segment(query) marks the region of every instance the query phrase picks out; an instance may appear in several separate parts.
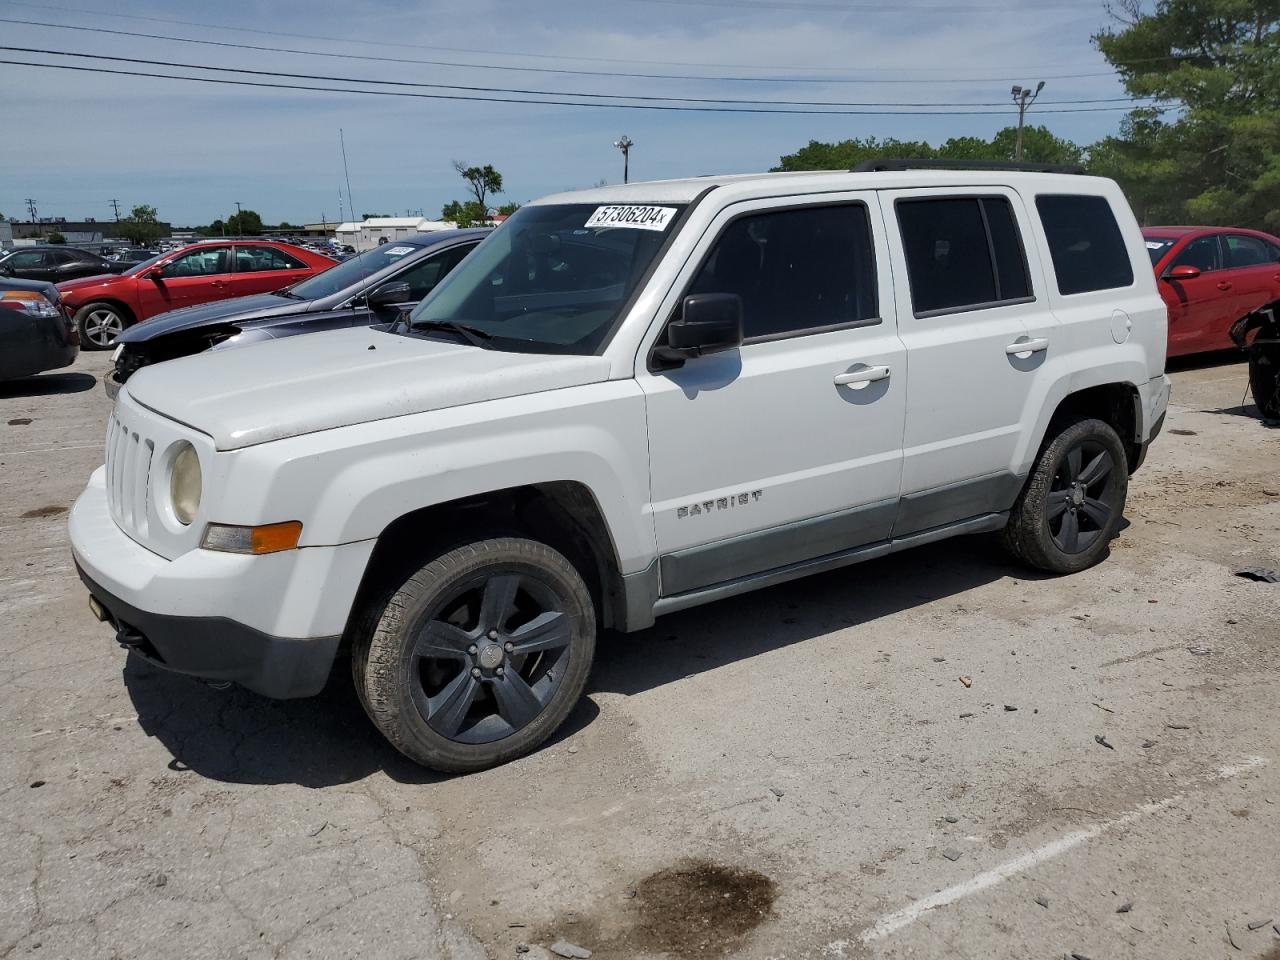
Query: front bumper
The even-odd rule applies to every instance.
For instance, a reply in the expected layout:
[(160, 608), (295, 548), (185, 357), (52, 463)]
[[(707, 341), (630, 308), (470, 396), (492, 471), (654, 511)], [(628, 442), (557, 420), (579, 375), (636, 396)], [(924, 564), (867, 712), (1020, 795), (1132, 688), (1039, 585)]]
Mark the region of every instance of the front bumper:
[(74, 558), (80, 576), (117, 631), (117, 638), (128, 648), (164, 668), (209, 679), (235, 682), (266, 696), (284, 698), (314, 695), (324, 686), (374, 542), (366, 541), (333, 547), (309, 547), (256, 557), (195, 549), (171, 561), (145, 548), (123, 533), (110, 516), (102, 469), (98, 470), (72, 509), (68, 523)]

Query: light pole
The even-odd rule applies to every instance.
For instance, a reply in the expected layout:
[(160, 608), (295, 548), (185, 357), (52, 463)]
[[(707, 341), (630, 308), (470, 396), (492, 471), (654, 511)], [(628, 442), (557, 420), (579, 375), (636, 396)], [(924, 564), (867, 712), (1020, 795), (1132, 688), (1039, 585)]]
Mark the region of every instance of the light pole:
[(1029, 87), (1025, 88), (1020, 85), (1013, 85), (1011, 92), (1013, 102), (1018, 106), (1019, 114), (1015, 152), (1015, 161), (1021, 161), (1023, 157), (1023, 132), (1026, 112), (1030, 105), (1034, 102), (1045, 85), (1045, 81), (1039, 81), (1033, 92)]
[(243, 233), (243, 225), (241, 203), (237, 201), (235, 204), (237, 208), (237, 229), (235, 232), (242, 235)]
[(629, 151), (634, 143), (630, 137), (624, 134), (612, 145), (621, 150), (624, 158), (624, 184), (629, 181)]

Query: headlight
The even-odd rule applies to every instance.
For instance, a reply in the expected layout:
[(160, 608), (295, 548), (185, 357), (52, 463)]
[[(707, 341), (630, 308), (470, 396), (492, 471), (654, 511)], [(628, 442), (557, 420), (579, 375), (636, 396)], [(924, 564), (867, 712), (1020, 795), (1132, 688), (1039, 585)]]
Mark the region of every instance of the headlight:
[(188, 441), (179, 441), (178, 451), (171, 460), (170, 485), (170, 499), (175, 516), (184, 525), (191, 524), (198, 512), (202, 493), (202, 478), (199, 458), (193, 446)]
[(0, 294), (0, 307), (16, 310), (37, 317), (56, 317), (61, 315), (57, 306), (42, 294), (34, 291), (5, 291)]

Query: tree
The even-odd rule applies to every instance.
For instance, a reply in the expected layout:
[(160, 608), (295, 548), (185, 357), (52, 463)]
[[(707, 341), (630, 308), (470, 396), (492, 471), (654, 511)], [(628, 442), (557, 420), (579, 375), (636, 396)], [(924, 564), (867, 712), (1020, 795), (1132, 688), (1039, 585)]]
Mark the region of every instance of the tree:
[(139, 205), (132, 208), (129, 216), (117, 222), (117, 231), (122, 237), (139, 246), (144, 246), (160, 237), (164, 232), (164, 228), (159, 224), (156, 208), (150, 205)]
[(229, 234), (239, 236), (254, 236), (261, 235), (263, 231), (263, 222), (259, 214), (255, 211), (245, 209), (231, 215), (226, 220), (226, 229)]
[(521, 204), (514, 202), (510, 202), (501, 205), (497, 208), (496, 212), (501, 215), (509, 216), (515, 213), (521, 206)]
[(50, 244), (64, 244), (67, 242), (65, 236), (59, 231), (55, 230), (48, 235), (46, 242)]
[(482, 225), (488, 221), (488, 210), (476, 201), (451, 201), (443, 206), (440, 217), (444, 220), (452, 221), (460, 228)]
[[(885, 157), (903, 159), (992, 160), (1013, 160), (1017, 128), (1010, 126), (1001, 130), (990, 140), (974, 137), (952, 138), (935, 147), (924, 141), (903, 141), (891, 138), (881, 140), (873, 137), (848, 140), (833, 144), (813, 141), (793, 154), (781, 157), (775, 171), (850, 169), (862, 162)], [(1024, 128), (1024, 160), (1045, 163), (1080, 163), (1085, 151), (1073, 142), (1055, 136), (1044, 125)]]
[(1118, 0), (1108, 8), (1115, 26), (1096, 35), (1093, 41), (1119, 73), (1130, 96), (1154, 99), (1154, 104), (1136, 109), (1124, 120), (1119, 136), (1105, 139), (1089, 150), (1090, 171), (1115, 177), (1129, 194), (1140, 219), (1145, 221), (1192, 222), (1280, 229), (1280, 6), (1273, 0), (1159, 0), (1149, 14), (1143, 0)]
[(486, 198), (489, 193), (501, 193), (503, 189), (503, 180), (501, 174), (488, 164), (482, 167), (470, 166), (464, 161), (454, 160), (453, 164), (454, 168), (467, 183), (475, 198), (476, 203), (485, 210), (486, 217), (488, 210)]

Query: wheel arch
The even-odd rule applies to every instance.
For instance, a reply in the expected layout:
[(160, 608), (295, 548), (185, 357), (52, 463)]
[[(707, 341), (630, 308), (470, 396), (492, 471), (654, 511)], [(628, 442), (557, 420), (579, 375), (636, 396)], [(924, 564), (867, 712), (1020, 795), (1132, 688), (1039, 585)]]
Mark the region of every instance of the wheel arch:
[(601, 626), (610, 627), (621, 623), (625, 617), (622, 573), (618, 553), (603, 511), (591, 489), (582, 482), (564, 480), (533, 483), (500, 489), (421, 507), (396, 517), (380, 533), (354, 600), (347, 634), (359, 629), (371, 609), (380, 609), (380, 599), (389, 595), (401, 582), (429, 558), (466, 542), (500, 536), (522, 536), (541, 541), (566, 556), (587, 583)]
[(1040, 434), (1038, 450), (1051, 441), (1057, 430), (1072, 419), (1082, 417), (1096, 418), (1112, 426), (1120, 437), (1125, 450), (1130, 474), (1137, 469), (1142, 449), (1144, 424), (1143, 404), (1138, 387), (1131, 382), (1117, 381), (1083, 387), (1065, 395), (1057, 404)]

